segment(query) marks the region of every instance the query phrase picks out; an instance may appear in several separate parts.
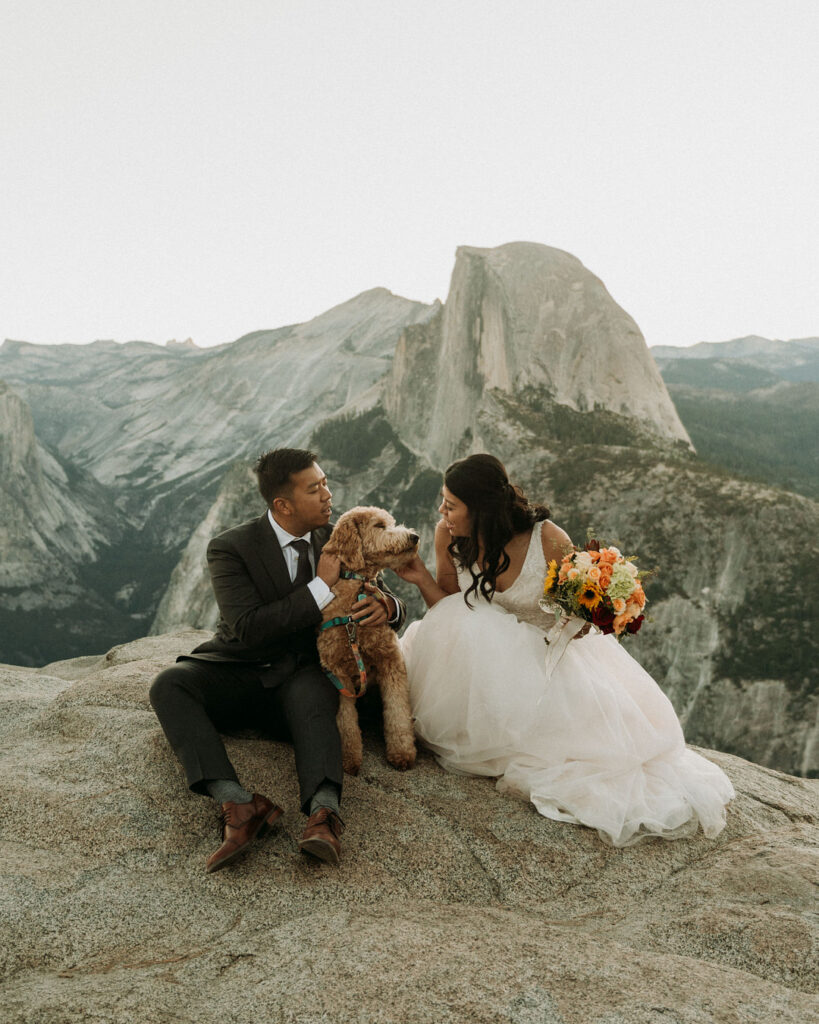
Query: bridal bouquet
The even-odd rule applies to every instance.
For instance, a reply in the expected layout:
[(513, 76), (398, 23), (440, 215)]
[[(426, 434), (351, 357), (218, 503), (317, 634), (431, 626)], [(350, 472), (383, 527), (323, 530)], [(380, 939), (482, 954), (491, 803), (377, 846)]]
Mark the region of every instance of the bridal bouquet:
[[(576, 550), (564, 556), (559, 565), (556, 560), (550, 561), (540, 605), (545, 610), (558, 612), (558, 627), (565, 618), (593, 623), (603, 634), (613, 634), (620, 640), (626, 634), (636, 634), (642, 626), (646, 599), (641, 582), (641, 574), (632, 560), (626, 559), (615, 546), (601, 548), (598, 541), (591, 539), (583, 550)], [(575, 632), (582, 628), (582, 623), (578, 623)]]

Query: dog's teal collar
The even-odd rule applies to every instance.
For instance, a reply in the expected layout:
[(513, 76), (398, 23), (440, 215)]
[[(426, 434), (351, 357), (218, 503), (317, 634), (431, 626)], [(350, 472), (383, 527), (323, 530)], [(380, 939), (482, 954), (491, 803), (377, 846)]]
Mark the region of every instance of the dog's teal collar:
[[(357, 580), (369, 584), (372, 589), (372, 594), (383, 606), (389, 618), (391, 614), (385, 595), (379, 585), (378, 577), (368, 577), (350, 570), (342, 568), (339, 573), (340, 579)], [(358, 600), (362, 600), (364, 595), (359, 592)]]
[(374, 579), (346, 569), (340, 569), (340, 577), (344, 579), (354, 579), (365, 582), (374, 582)]

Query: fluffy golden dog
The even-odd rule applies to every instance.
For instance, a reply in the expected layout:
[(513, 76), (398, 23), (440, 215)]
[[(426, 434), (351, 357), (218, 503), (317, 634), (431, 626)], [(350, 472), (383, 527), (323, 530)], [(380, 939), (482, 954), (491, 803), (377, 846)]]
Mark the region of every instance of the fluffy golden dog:
[[(356, 629), (356, 640), (369, 682), (377, 682), (381, 690), (387, 760), (396, 767), (404, 770), (415, 764), (416, 750), (405, 666), (395, 631), (386, 624), (368, 625)], [(406, 528), (397, 526), (391, 514), (377, 507), (355, 507), (340, 517), (323, 551), (340, 558), (342, 569), (374, 581), (383, 568), (399, 568), (411, 561), (417, 551), (419, 537)], [(358, 691), (360, 673), (345, 625), (337, 625), (319, 631), (317, 643), (323, 669), (331, 671), (350, 693)], [(343, 768), (348, 774), (358, 774), (362, 760), (362, 740), (354, 698), (342, 695), (337, 719), (342, 745)], [(349, 615), (364, 585), (361, 579), (342, 577), (333, 587), (334, 598), (323, 610), (324, 622)]]

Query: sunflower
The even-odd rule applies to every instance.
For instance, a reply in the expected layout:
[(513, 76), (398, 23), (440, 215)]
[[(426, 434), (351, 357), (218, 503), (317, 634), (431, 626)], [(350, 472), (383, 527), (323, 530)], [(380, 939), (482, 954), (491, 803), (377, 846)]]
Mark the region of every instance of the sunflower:
[(599, 589), (594, 583), (586, 582), (580, 590), (577, 596), (578, 603), (583, 606), (589, 609), (595, 609), (603, 599), (603, 595)]
[(557, 561), (553, 559), (548, 564), (548, 571), (544, 581), (544, 585), (543, 592), (545, 596), (553, 587), (558, 574), (558, 565)]

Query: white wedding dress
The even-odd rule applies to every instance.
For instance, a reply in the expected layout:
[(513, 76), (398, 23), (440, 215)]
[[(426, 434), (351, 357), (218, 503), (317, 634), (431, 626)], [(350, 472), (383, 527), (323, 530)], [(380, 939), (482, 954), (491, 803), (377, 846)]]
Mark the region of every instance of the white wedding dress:
[(727, 804), (735, 795), (731, 782), (720, 768), (687, 748), (672, 704), (652, 678), (613, 637), (595, 633), (571, 641), (550, 677), (545, 669), (545, 636), (555, 619), (538, 607), (546, 570), (539, 522), (534, 528), (522, 571), (511, 586), (488, 602), (472, 593), (468, 609), (462, 593), (472, 583), (469, 572), (458, 571), (461, 593), (450, 595), (434, 605), (420, 622), (411, 624), (402, 640), (417, 734), (446, 770), (498, 777), (498, 789), (523, 794), (545, 817), (590, 826), (615, 846), (627, 846), (651, 835), (675, 838), (694, 833), (700, 824), (706, 836), (715, 837), (725, 825)]

